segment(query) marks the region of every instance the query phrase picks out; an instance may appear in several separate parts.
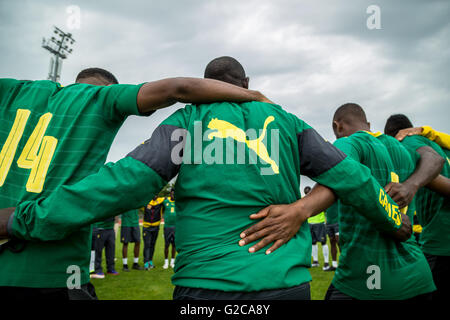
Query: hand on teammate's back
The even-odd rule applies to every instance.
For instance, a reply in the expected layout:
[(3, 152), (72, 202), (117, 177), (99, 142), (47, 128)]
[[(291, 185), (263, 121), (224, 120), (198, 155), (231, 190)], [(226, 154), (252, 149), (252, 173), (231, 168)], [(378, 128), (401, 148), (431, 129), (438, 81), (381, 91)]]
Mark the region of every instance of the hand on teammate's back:
[(418, 190), (416, 186), (406, 183), (398, 183), (392, 182), (385, 186), (385, 190), (392, 199), (396, 202), (400, 209), (405, 207), (409, 205), (412, 201), (414, 197)]
[(268, 254), (276, 250), (291, 239), (296, 234), (303, 223), (312, 215), (305, 210), (303, 210), (293, 203), (294, 204), (272, 205), (267, 207), (255, 214), (249, 215), (252, 220), (263, 219), (263, 220), (242, 232), (239, 245), (243, 246), (254, 241), (261, 239), (258, 243), (249, 248), (249, 252), (253, 253), (272, 243), (274, 244), (265, 252)]
[(398, 132), (395, 137), (398, 141), (402, 141), (406, 136), (416, 135), (420, 135), (422, 133), (423, 129), (422, 127), (417, 127), (415, 128), (409, 128), (403, 129)]

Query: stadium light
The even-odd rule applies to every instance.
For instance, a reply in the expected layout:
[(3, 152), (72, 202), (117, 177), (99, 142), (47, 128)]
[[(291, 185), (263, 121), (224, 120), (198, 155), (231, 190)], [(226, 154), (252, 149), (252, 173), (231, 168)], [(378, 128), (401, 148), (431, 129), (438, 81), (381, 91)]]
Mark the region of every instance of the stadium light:
[(60, 29), (55, 26), (54, 27), (53, 33), (60, 37), (58, 39), (53, 36), (49, 39), (43, 38), (42, 47), (50, 52), (53, 56), (51, 57), (49, 70), (48, 79), (56, 82), (60, 80), (60, 76), (62, 64), (62, 60), (67, 58), (68, 54), (72, 53), (72, 48), (69, 47), (69, 40), (71, 45), (76, 41), (72, 37), (72, 33), (66, 33)]

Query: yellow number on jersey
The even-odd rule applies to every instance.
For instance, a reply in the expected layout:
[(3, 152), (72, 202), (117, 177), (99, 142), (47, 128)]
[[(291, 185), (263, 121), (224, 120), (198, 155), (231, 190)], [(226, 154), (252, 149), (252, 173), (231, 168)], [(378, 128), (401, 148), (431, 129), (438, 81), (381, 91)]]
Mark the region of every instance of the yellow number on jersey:
[[(27, 192), (39, 193), (42, 192), (47, 172), (55, 151), (58, 141), (56, 138), (49, 136), (44, 136), (52, 117), (52, 113), (47, 113), (41, 116), (36, 126), (26, 144), (17, 162), (19, 168), (31, 169), (30, 175), (27, 182), (26, 187)], [(3, 185), (16, 152), (18, 144), (23, 134), (26, 123), (31, 112), (24, 109), (18, 109), (13, 126), (0, 154), (0, 187)]]
[(0, 153), (0, 187), (4, 185), (5, 180), (10, 168), (14, 158), (18, 144), (21, 138), (25, 128), (28, 119), (31, 112), (29, 110), (21, 109), (17, 109), (16, 117), (11, 130), (3, 147)]

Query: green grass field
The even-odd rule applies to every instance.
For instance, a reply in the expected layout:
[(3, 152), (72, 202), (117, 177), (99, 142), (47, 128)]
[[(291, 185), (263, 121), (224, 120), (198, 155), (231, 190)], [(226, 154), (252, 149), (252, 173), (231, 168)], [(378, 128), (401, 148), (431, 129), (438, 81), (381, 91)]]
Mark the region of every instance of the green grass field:
[[(163, 269), (164, 259), (164, 245), (163, 226), (161, 226), (160, 231), (156, 245), (154, 259), (153, 261), (156, 267), (147, 271), (139, 271), (130, 269), (130, 272), (122, 272), (122, 246), (118, 234), (116, 238), (116, 269), (120, 274), (116, 276), (106, 275), (104, 279), (93, 279), (91, 280), (96, 289), (98, 298), (104, 300), (171, 300), (174, 287), (171, 282), (171, 277), (173, 273), (173, 268)], [(319, 258), (321, 266), (309, 269), (311, 273), (313, 281), (311, 283), (311, 296), (313, 300), (323, 300), (329, 285), (335, 272), (326, 272), (322, 271), (323, 259), (321, 247), (319, 243)], [(133, 261), (133, 248), (134, 244), (129, 244), (128, 253), (128, 262), (130, 268)], [(141, 248), (140, 263), (143, 267), (142, 255), (143, 245), (141, 241)], [(106, 273), (104, 253), (102, 261), (104, 271)]]

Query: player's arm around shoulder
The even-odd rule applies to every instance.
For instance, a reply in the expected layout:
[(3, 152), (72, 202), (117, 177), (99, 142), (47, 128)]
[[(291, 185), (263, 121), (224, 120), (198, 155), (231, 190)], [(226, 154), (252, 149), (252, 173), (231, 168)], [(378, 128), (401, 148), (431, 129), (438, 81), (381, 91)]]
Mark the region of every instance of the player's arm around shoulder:
[(139, 91), (137, 98), (138, 109), (142, 113), (146, 113), (150, 111), (155, 110), (169, 106), (177, 102), (188, 103), (207, 103), (228, 101), (235, 102), (257, 101), (270, 102), (266, 97), (259, 92), (238, 87), (224, 82), (211, 79), (185, 78), (180, 77), (176, 78), (171, 78), (145, 83)]

